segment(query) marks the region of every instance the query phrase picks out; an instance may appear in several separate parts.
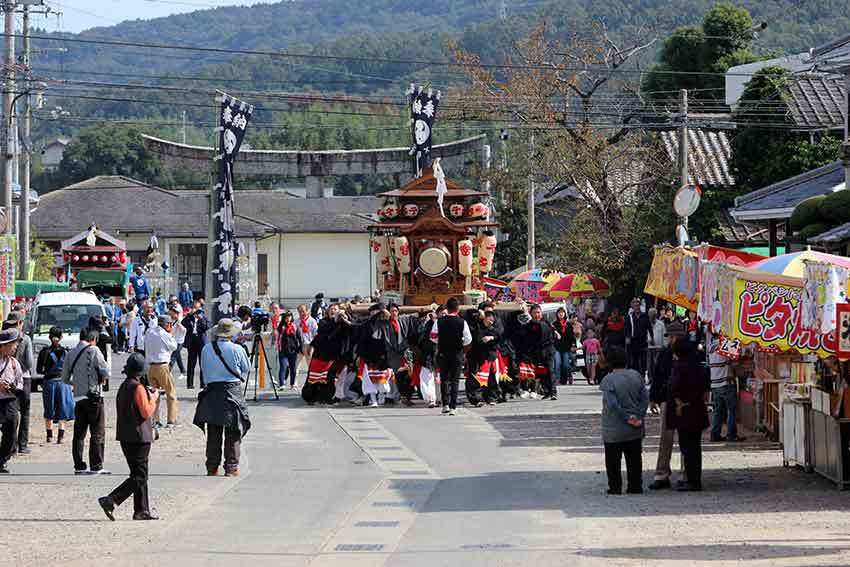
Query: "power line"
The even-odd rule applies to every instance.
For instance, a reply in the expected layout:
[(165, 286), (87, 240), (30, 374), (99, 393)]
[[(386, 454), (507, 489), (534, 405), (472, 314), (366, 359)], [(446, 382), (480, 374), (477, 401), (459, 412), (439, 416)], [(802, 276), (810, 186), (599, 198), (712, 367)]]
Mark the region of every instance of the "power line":
[[(569, 71), (584, 73), (596, 71), (614, 74), (632, 74), (645, 75), (647, 70), (599, 67), (575, 67), (555, 65), (514, 64), (504, 63), (481, 63), (471, 64), (459, 62), (375, 57), (294, 53), (282, 51), (272, 51), (223, 48), (137, 42), (122, 40), (115, 40), (41, 36), (33, 35), (32, 39), (37, 40), (100, 45), (116, 47), (131, 47), (166, 50), (184, 50), (205, 53), (251, 55), (279, 58), (337, 61), (348, 61), (373, 64), (378, 63), (386, 63), (402, 65), (441, 66), (464, 68), (469, 67), (477, 67), (493, 69), (516, 69), (550, 71)], [(751, 77), (753, 73), (723, 73), (696, 71), (678, 71), (654, 69), (650, 72), (667, 75), (702, 76), (714, 76), (721, 77), (734, 76)], [(17, 37), (21, 34), (10, 34)]]

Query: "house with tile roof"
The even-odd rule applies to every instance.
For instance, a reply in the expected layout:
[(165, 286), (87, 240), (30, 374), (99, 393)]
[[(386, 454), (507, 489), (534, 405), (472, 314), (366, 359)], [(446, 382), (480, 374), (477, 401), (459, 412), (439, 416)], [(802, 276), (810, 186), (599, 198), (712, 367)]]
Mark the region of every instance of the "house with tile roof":
[[(236, 239), (244, 245), (245, 254), (239, 259), (241, 301), (245, 302), (262, 297), (292, 305), (310, 298), (320, 290), (330, 297), (368, 296), (374, 286), (374, 265), (370, 250), (368, 229), (381, 202), (376, 197), (298, 197), (285, 190), (237, 190), (236, 195)], [(61, 242), (93, 224), (125, 241), (129, 258), (134, 264), (144, 263), (152, 236), (157, 236), (159, 258), (152, 278), (165, 295), (176, 293), (181, 283), (188, 282), (196, 296), (203, 297), (206, 292), (207, 255), (210, 207), (208, 191), (163, 189), (125, 176), (98, 176), (46, 194), (32, 215), (32, 227), (36, 236), (58, 251)]]

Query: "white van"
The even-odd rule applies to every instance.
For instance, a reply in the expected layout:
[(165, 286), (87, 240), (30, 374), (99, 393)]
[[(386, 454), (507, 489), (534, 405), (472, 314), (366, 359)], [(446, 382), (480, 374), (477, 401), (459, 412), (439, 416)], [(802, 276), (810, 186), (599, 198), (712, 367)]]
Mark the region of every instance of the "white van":
[[(62, 346), (71, 349), (78, 344), (80, 332), (87, 326), (91, 316), (98, 315), (105, 317), (105, 309), (96, 295), (92, 292), (46, 292), (40, 294), (36, 297), (29, 315), (29, 328), (32, 332), (33, 349), (36, 359), (41, 349), (50, 344), (49, 333), (50, 328), (56, 326), (63, 330)], [(111, 365), (111, 352), (107, 350), (107, 363)], [(33, 376), (33, 382), (40, 381), (40, 376)]]

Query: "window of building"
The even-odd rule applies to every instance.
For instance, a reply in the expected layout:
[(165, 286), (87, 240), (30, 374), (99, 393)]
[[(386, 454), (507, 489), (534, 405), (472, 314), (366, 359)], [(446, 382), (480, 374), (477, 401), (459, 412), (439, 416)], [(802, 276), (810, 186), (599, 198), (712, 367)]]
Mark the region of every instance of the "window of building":
[(269, 281), (268, 280), (268, 254), (257, 254), (257, 291), (258, 295), (263, 296), (268, 294)]

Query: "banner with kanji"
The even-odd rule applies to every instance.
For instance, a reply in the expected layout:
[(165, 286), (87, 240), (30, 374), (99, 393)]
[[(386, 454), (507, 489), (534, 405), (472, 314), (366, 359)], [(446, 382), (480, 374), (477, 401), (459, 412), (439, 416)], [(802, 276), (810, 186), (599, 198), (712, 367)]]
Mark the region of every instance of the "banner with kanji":
[(740, 340), (744, 344), (755, 344), (764, 350), (780, 352), (785, 351), (796, 351), (802, 354), (814, 353), (821, 357), (835, 355), (837, 351), (836, 331), (824, 334), (803, 325), (802, 301), (802, 287), (751, 280), (740, 276), (734, 283), (734, 323), (730, 334), (731, 338)]
[(432, 142), (433, 126), (440, 99), (440, 92), (434, 93), (430, 89), (426, 91), (420, 86), (416, 89), (412, 83), (408, 91), (412, 142), (410, 154), (415, 157), (416, 169), (416, 176), (420, 177), (424, 169), (431, 167), (433, 162), (432, 149)]
[(213, 321), (232, 316), (236, 290), (236, 265), (237, 248), (234, 235), (235, 231), (233, 165), (244, 138), (247, 124), (253, 112), (253, 107), (226, 94), (216, 99), (220, 103), (219, 126), (219, 153), (216, 157), (218, 164), (218, 179), (215, 188), (215, 211), (212, 218), (214, 239), (213, 243), (212, 298), (212, 317)]
[(16, 259), (16, 240), (14, 236), (5, 235), (0, 237), (0, 299), (11, 301), (15, 299)]

